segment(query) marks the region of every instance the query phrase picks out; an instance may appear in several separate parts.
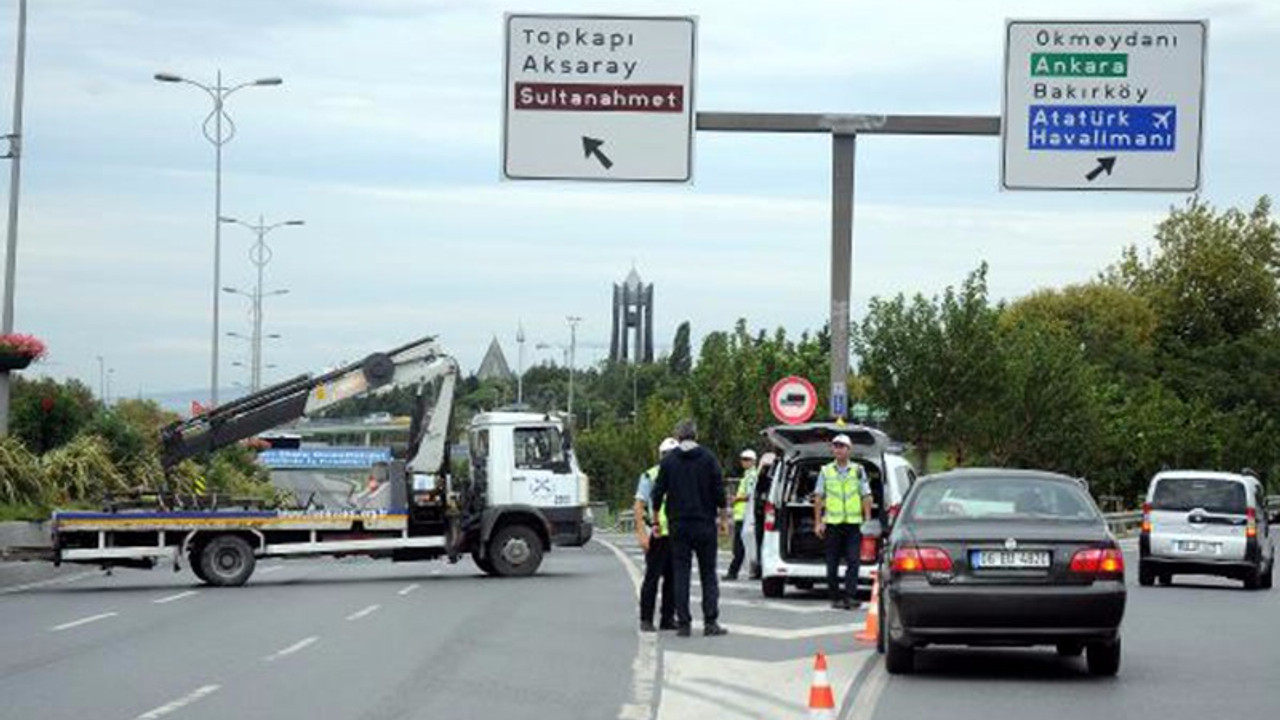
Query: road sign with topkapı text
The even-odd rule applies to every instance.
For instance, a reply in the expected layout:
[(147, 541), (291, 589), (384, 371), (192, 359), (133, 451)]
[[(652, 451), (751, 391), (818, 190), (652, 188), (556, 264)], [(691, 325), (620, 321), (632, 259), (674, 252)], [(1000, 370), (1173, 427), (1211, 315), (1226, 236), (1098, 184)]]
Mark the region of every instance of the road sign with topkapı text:
[(1207, 22), (1201, 21), (1137, 22), (1008, 20), (1006, 27), (1006, 51), (1002, 140), (1002, 186), (1008, 189), (1195, 191), (1200, 185)]
[(691, 178), (694, 123), (694, 73), (696, 49), (696, 20), (691, 17), (645, 17), (513, 14), (506, 16), (506, 55), (504, 105), (503, 175), (510, 179), (688, 182)]

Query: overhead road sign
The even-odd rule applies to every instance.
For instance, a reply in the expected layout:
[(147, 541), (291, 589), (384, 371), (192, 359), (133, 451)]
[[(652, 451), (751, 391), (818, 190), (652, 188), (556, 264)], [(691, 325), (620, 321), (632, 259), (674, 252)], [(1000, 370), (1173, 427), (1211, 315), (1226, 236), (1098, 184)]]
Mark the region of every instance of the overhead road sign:
[(1204, 92), (1204, 69), (1207, 28), (1206, 21), (1133, 22), (1009, 20), (1006, 25), (1006, 50), (1002, 147), (1002, 186), (1007, 189), (1195, 191), (1200, 187)]
[(506, 54), (504, 104), (503, 175), (509, 179), (688, 182), (691, 178), (694, 125), (694, 73), (696, 50), (696, 20), (691, 17), (650, 17), (508, 14), (506, 18)]

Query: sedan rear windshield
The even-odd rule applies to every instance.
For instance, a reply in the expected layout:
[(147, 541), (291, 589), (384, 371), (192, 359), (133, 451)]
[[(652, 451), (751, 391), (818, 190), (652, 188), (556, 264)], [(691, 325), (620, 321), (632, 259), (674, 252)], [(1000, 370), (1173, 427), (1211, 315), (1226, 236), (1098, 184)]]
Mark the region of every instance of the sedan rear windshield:
[(1032, 478), (970, 477), (935, 480), (920, 486), (909, 511), (909, 518), (915, 521), (1017, 519), (1097, 520), (1097, 513), (1083, 488), (1065, 482)]
[(1247, 499), (1244, 484), (1235, 481), (1203, 478), (1163, 478), (1157, 483), (1152, 502), (1153, 509), (1184, 512), (1199, 508), (1209, 512), (1241, 514), (1246, 513)]

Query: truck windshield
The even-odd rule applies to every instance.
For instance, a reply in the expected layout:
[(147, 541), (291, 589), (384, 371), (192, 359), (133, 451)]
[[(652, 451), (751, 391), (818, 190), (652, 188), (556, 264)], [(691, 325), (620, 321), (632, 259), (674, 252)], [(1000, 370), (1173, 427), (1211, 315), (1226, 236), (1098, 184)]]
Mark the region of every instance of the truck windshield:
[(553, 426), (517, 428), (514, 433), (514, 448), (515, 466), (520, 469), (542, 469), (551, 470), (567, 468), (567, 464), (559, 430)]

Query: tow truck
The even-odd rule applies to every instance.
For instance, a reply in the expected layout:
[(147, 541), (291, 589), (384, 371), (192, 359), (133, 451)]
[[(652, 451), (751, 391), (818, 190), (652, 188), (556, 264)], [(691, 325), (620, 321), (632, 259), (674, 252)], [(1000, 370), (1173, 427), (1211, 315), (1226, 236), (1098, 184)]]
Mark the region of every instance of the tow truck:
[(556, 415), (522, 412), (484, 412), (469, 423), (469, 479), (453, 478), (446, 451), (459, 365), (430, 336), (319, 375), (301, 375), (171, 424), (161, 430), (161, 461), (167, 476), (183, 461), (253, 437), (285, 423), (308, 417), (349, 398), (407, 387), (417, 388), (406, 453), (378, 468), (384, 482), (352, 507), (323, 507), (313, 503), (286, 509), (167, 491), (153, 493), (144, 505), (135, 498), (105, 500), (102, 511), (54, 511), (51, 521), (51, 546), (0, 548), (0, 559), (149, 569), (168, 559), (176, 573), (185, 563), (199, 580), (213, 586), (243, 586), (262, 557), (368, 556), (400, 562), (445, 559), (452, 563), (469, 554), (481, 571), (494, 576), (527, 576), (536, 572), (545, 554), (557, 546), (584, 546), (593, 534), (586, 479), (574, 456), (569, 427)]

